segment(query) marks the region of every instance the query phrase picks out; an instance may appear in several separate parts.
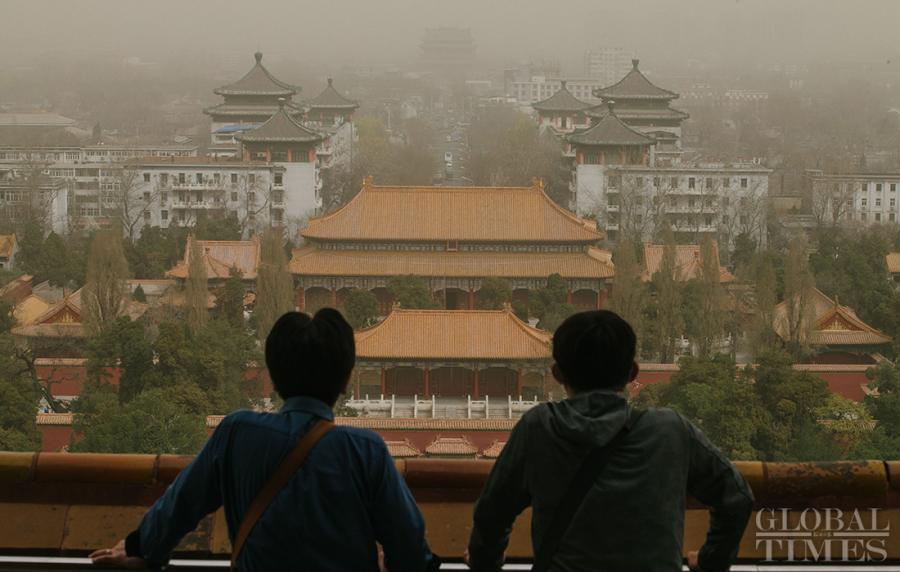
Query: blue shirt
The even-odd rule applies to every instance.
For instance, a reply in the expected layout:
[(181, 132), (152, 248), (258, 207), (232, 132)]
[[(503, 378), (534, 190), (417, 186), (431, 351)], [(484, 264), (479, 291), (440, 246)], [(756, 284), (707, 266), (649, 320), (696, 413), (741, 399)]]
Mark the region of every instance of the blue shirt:
[[(424, 521), (406, 485), (398, 473), (382, 439), (373, 431), (337, 426), (320, 440), (299, 470), (262, 515), (247, 540), (238, 562), (240, 570), (378, 570), (376, 541), (383, 546), (387, 567), (393, 572), (435, 570), (440, 562), (432, 555), (424, 536)], [(181, 538), (196, 527), (201, 518), (223, 506), (232, 543), (247, 508), (286, 455), (317, 419), (334, 419), (331, 409), (322, 401), (305, 397), (289, 398), (278, 415), (241, 411), (226, 416), (198, 456), (181, 472), (163, 496), (146, 512), (137, 531), (128, 538), (128, 551), (158, 565), (166, 563)]]

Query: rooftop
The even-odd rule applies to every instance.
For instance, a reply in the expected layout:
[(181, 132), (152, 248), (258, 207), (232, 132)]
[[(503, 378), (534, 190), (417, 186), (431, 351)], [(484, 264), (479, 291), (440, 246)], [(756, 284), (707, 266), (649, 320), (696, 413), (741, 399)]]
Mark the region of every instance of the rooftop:
[[(837, 299), (832, 299), (816, 288), (813, 292), (811, 304), (812, 323), (807, 342), (814, 346), (874, 346), (891, 343), (892, 337), (867, 324), (857, 316), (852, 308), (840, 304)], [(786, 300), (774, 307), (774, 328), (777, 334), (784, 339), (788, 339), (788, 315), (789, 309)]]
[(397, 276), (414, 275), (428, 277), (488, 278), (487, 277), (544, 279), (556, 272), (565, 278), (611, 278), (615, 272), (610, 252), (592, 246), (582, 252), (476, 252), (380, 250), (326, 250), (309, 245), (294, 250), (289, 266), (291, 273), (304, 276)]
[(300, 88), (281, 81), (274, 77), (261, 62), (263, 55), (260, 51), (254, 54), (255, 64), (247, 74), (234, 83), (215, 89), (214, 93), (221, 95), (260, 95), (289, 97), (298, 93)]
[(75, 120), (53, 113), (0, 113), (0, 127), (67, 127), (75, 124)]
[(345, 97), (334, 88), (332, 78), (328, 78), (326, 88), (317, 96), (305, 102), (307, 106), (313, 109), (333, 109), (352, 110), (359, 107), (358, 103)]
[(7, 235), (0, 235), (0, 258), (10, 259), (15, 254), (17, 240), (15, 234), (9, 234)]
[(576, 98), (568, 89), (566, 85), (566, 81), (561, 81), (561, 88), (548, 98), (532, 104), (532, 108), (540, 112), (577, 112), (584, 111), (592, 107), (592, 104), (584, 102)]
[[(686, 281), (701, 278), (703, 270), (702, 249), (700, 245), (674, 245), (677, 280)], [(660, 268), (665, 251), (665, 245), (644, 243), (644, 272), (641, 278), (645, 281), (649, 281)], [(724, 267), (719, 263), (720, 283), (734, 282), (736, 278)], [(720, 260), (718, 246), (714, 240), (713, 245), (713, 252), (717, 262)]]
[[(332, 214), (312, 219), (301, 233), (307, 239), (346, 241), (394, 241), (549, 242), (573, 242), (594, 243), (603, 238), (592, 221), (581, 219), (555, 204), (543, 191), (543, 185), (539, 180), (531, 187), (423, 187), (377, 186), (367, 177), (360, 192), (347, 204)], [(514, 203), (517, 209), (508, 209)]]
[(234, 138), (244, 143), (251, 142), (311, 143), (317, 143), (323, 139), (322, 135), (296, 121), (282, 103), (276, 113), (261, 125), (253, 129), (237, 134)]
[(379, 324), (356, 333), (357, 358), (364, 360), (400, 360), (423, 359), (482, 360), (541, 360), (550, 358), (550, 335), (523, 322), (508, 310), (405, 310), (397, 307)]
[(889, 273), (894, 274), (900, 273), (900, 252), (892, 252), (887, 254), (885, 258), (886, 262), (886, 266)]
[(625, 124), (613, 110), (611, 105), (608, 105), (607, 113), (603, 115), (590, 127), (586, 129), (575, 131), (567, 137), (568, 141), (576, 145), (595, 146), (649, 146), (655, 144), (655, 139), (640, 132)]
[(678, 94), (655, 86), (639, 69), (639, 59), (632, 59), (633, 68), (620, 81), (610, 86), (596, 90), (594, 95), (605, 100), (649, 99), (654, 100), (670, 100), (678, 98)]
[(197, 240), (189, 236), (186, 245), (183, 259), (165, 274), (169, 277), (183, 279), (187, 279), (192, 247), (195, 240), (198, 244), (202, 252), (206, 269), (207, 279), (227, 279), (230, 275), (231, 268), (236, 267), (242, 274), (242, 278), (246, 280), (252, 280), (256, 278), (260, 252), (260, 246), (259, 239), (255, 236), (249, 240), (231, 241)]

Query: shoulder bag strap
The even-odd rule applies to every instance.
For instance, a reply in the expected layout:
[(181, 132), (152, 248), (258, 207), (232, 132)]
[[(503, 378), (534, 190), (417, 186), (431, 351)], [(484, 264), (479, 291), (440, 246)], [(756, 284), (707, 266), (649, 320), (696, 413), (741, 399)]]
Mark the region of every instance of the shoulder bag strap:
[(547, 572), (563, 538), (579, 508), (602, 470), (605, 466), (611, 454), (623, 440), (629, 430), (645, 412), (632, 410), (629, 419), (616, 436), (605, 445), (593, 449), (584, 460), (570, 483), (564, 496), (552, 519), (549, 529), (541, 545), (540, 555), (535, 555), (535, 561), (531, 572)]
[(309, 453), (322, 437), (334, 427), (333, 421), (319, 420), (298, 442), (294, 448), (282, 462), (254, 499), (246, 512), (236, 535), (231, 557), (231, 570), (234, 571), (244, 545), (255, 525), (277, 494), (281, 491), (306, 460)]

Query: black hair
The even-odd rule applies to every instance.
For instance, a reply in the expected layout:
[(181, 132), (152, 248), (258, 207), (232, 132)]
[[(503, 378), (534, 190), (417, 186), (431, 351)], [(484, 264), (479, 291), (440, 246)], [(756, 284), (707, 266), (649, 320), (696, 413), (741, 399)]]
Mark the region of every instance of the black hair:
[(310, 396), (333, 406), (344, 389), (355, 364), (355, 345), (353, 329), (338, 311), (330, 308), (322, 308), (311, 319), (306, 313), (290, 312), (283, 315), (276, 321), (267, 337), (265, 347), (265, 359), (274, 387), (283, 400), (295, 396)]
[(597, 310), (578, 313), (566, 319), (557, 329), (553, 337), (553, 357), (567, 384), (577, 391), (586, 391), (594, 389), (617, 389), (629, 382), (636, 351), (636, 336), (631, 326), (617, 314), (606, 310)]

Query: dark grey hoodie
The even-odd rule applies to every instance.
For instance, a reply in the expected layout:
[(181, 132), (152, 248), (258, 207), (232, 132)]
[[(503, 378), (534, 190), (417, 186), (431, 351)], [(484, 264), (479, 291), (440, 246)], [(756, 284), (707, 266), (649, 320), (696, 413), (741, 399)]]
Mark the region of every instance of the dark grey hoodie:
[[(551, 569), (560, 572), (591, 571), (620, 572), (681, 571), (686, 493), (712, 508), (709, 534), (699, 556), (702, 570), (709, 572), (728, 570), (753, 507), (753, 494), (740, 474), (691, 422), (670, 409), (650, 409), (640, 417), (614, 452), (572, 522), (557, 551)], [(527, 506), (532, 506), (532, 543), (537, 555), (557, 506), (583, 459), (592, 448), (606, 444), (621, 430), (632, 411), (622, 394), (604, 389), (582, 393), (564, 401), (539, 405), (526, 413), (516, 425), (494, 467), (477, 504), (469, 550), (472, 570), (484, 571), (500, 570), (513, 521)]]

